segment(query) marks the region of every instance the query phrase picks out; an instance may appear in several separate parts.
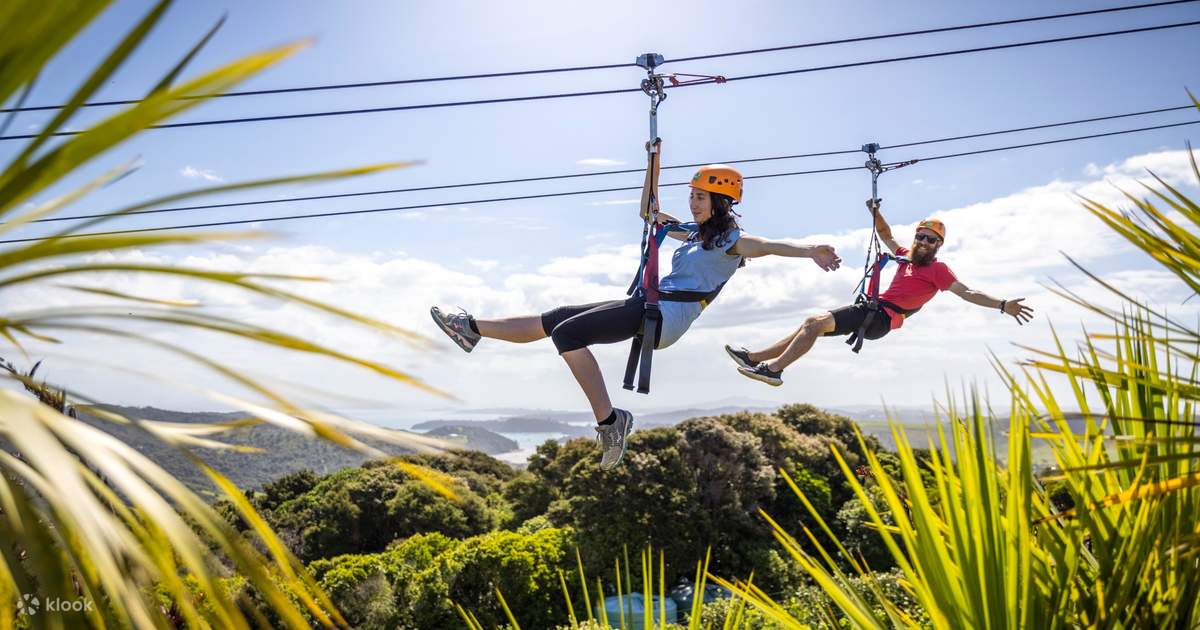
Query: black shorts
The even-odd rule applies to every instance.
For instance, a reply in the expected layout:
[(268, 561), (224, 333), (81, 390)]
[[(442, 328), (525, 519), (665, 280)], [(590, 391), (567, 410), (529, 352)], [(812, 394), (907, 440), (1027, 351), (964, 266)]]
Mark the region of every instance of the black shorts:
[[(843, 336), (857, 332), (871, 311), (864, 302), (846, 306), (831, 311), (835, 322), (835, 331), (826, 334), (826, 336)], [(889, 315), (881, 309), (876, 312), (870, 325), (865, 332), (864, 339), (869, 340), (876, 340), (885, 336), (891, 330), (891, 321)]]
[[(541, 321), (544, 332), (549, 336), (560, 354), (593, 345), (615, 343), (633, 338), (640, 332), (645, 310), (645, 298), (639, 294), (627, 299), (560, 307), (541, 314)], [(656, 337), (660, 339), (662, 322), (660, 318)]]

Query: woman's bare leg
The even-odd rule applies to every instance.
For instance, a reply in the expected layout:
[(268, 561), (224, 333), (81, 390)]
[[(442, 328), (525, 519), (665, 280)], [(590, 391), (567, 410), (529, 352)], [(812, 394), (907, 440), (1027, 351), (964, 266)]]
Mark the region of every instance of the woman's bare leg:
[(595, 418), (597, 422), (603, 421), (611, 414), (613, 410), (599, 365), (590, 351), (587, 347), (566, 352), (561, 355), (566, 362), (591, 405)]
[(523, 316), (509, 318), (488, 320), (482, 319), (475, 319), (475, 323), (481, 336), (516, 343), (526, 343), (543, 339), (548, 336), (543, 329), (540, 316)]

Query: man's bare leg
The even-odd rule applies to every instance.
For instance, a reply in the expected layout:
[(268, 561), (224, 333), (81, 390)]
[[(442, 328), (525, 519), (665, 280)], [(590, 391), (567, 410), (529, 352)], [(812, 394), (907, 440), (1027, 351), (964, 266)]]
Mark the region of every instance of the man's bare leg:
[[(756, 360), (767, 362), (767, 368), (773, 372), (780, 372), (811, 350), (817, 338), (835, 330), (835, 323), (832, 313), (826, 312), (819, 315), (808, 318), (791, 337), (789, 341), (782, 351), (774, 355), (768, 355)], [(781, 344), (777, 343), (761, 353), (751, 353), (751, 357), (774, 350)]]
[(752, 363), (756, 363), (765, 361), (769, 361), (783, 354), (787, 348), (800, 333), (801, 329), (799, 328), (783, 338), (764, 349), (759, 351), (750, 351), (746, 354)]

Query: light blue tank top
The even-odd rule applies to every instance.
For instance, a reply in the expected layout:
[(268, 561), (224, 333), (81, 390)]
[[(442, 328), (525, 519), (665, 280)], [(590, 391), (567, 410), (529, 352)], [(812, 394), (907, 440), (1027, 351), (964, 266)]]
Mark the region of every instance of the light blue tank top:
[[(666, 291), (711, 292), (727, 282), (740, 266), (743, 257), (726, 252), (740, 239), (740, 230), (735, 228), (716, 241), (712, 250), (704, 250), (697, 223), (684, 223), (670, 226), (671, 231), (688, 233), (688, 238), (675, 251), (672, 257), (670, 273), (659, 281), (659, 290)], [(663, 349), (676, 342), (699, 316), (705, 305), (698, 302), (677, 302), (661, 300), (659, 305), (662, 316), (662, 333), (656, 348)]]

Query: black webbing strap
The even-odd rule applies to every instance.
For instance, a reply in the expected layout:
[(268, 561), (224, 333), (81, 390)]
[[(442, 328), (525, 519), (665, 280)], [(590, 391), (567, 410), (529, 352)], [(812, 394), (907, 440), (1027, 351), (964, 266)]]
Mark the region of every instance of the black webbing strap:
[[(633, 382), (641, 354), (641, 349), (643, 342), (641, 331), (639, 329), (639, 333), (633, 338), (622, 385), (625, 390), (633, 390)], [(643, 327), (645, 322), (643, 318)]]
[(657, 347), (660, 324), (662, 319), (660, 308), (656, 305), (646, 304), (641, 328), (632, 342), (623, 382), (623, 389), (634, 390), (633, 380), (636, 372), (638, 377), (637, 392), (645, 394), (649, 393), (649, 389), (653, 351)]
[(852, 351), (856, 354), (860, 352), (865, 339), (866, 332), (869, 328), (880, 311), (878, 300), (874, 297), (868, 298), (860, 295), (857, 303), (866, 303), (868, 311), (861, 325), (856, 331), (852, 332), (846, 341), (847, 344), (852, 346)]
[(707, 292), (691, 291), (659, 291), (659, 297), (660, 301), (699, 303), (711, 304), (721, 292), (725, 283), (721, 283), (717, 288), (712, 291)]
[(857, 303), (866, 303), (868, 312), (858, 330), (851, 333), (846, 343), (852, 346), (852, 351), (858, 354), (863, 344), (866, 333), (877, 316), (887, 308), (905, 317), (915, 314), (921, 308), (911, 309), (904, 309), (890, 302), (881, 301), (875, 296), (869, 298), (860, 294)]

